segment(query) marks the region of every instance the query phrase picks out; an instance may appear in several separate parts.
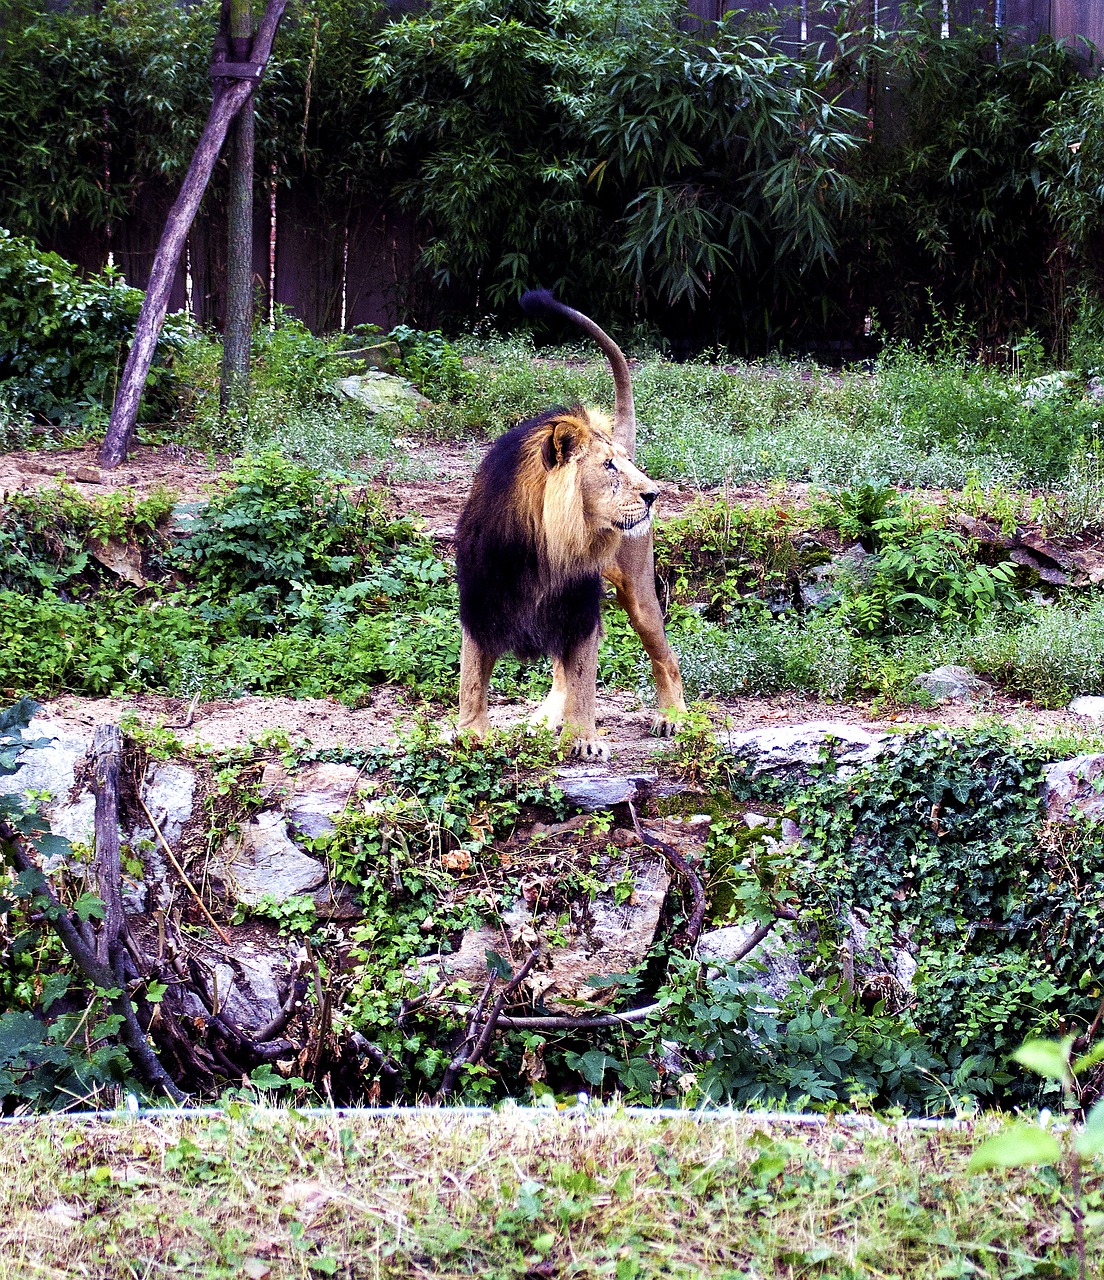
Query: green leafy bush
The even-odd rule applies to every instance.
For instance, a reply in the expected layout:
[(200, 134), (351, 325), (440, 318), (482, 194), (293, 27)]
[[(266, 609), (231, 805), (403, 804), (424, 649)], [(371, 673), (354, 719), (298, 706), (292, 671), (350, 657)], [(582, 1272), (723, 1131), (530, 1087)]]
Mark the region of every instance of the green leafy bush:
[[(74, 267), (57, 255), (40, 251), (31, 241), (13, 236), (0, 226), (0, 381), (11, 404), (60, 425), (100, 426), (106, 421), (143, 298), (141, 291), (127, 287), (118, 274), (108, 271), (83, 279)], [(146, 414), (165, 412), (172, 385), (169, 369), (161, 362), (151, 370), (145, 404)], [(168, 320), (158, 346), (162, 359), (178, 345), (184, 329), (181, 319)]]
[(1049, 706), (1064, 705), (1074, 694), (1104, 694), (1104, 600), (1096, 598), (1083, 603), (1073, 602), (1039, 607), (1019, 626), (1001, 626), (996, 619), (979, 633), (973, 645), (971, 661), (979, 672), (990, 675), (1012, 691), (1024, 693)]
[(387, 338), (397, 343), (402, 354), (401, 370), (424, 395), (434, 400), (450, 399), (473, 387), (476, 375), (465, 369), (460, 349), (445, 339), (439, 330), (426, 332), (399, 324), (388, 333)]
[(338, 481), (271, 451), (241, 460), (219, 492), (202, 510), (198, 527), (181, 550), (181, 563), (199, 587), (216, 597), (227, 598), (260, 591), (282, 600), (294, 591), (302, 595), (308, 588), (352, 583), (368, 564), (401, 543), (415, 540), (409, 524), (385, 519), (379, 496), (364, 488), (352, 501)]
[(781, 1001), (759, 986), (760, 971), (754, 964), (724, 965), (706, 981), (697, 962), (675, 956), (669, 983), (660, 990), (661, 1011), (655, 1017), (654, 1039), (670, 1040), (699, 1065), (693, 1094), (710, 1103), (807, 1105), (867, 1101), (879, 1107), (898, 1106), (914, 1110), (941, 1110), (946, 1097), (940, 1074), (942, 1065), (924, 1036), (904, 1018), (865, 1010), (838, 980), (821, 987), (808, 979), (795, 981)]

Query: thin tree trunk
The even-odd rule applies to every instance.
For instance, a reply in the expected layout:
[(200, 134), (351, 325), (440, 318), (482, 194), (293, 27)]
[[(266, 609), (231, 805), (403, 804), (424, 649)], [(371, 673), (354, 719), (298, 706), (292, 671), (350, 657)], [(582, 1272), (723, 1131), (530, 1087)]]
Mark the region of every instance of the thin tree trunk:
[[(227, 292), (220, 403), (223, 412), (243, 413), (248, 401), (250, 352), (253, 315), (253, 215), (254, 117), (252, 93), (238, 113), (230, 128), (228, 225)], [(248, 59), (253, 36), (250, 0), (230, 0), (230, 53), (236, 62)]]
[[(155, 258), (135, 335), (119, 387), (98, 462), (106, 470), (114, 469), (126, 456), (137, 417), (139, 404), (167, 309), (168, 300), (179, 257), (233, 119), (252, 93), (259, 76), (240, 64), (227, 64), (224, 70), (213, 64), (217, 76), (209, 116), (178, 196), (168, 216)], [(289, 0), (269, 0), (253, 46), (252, 64), (262, 70), (268, 61), (276, 29)], [(239, 67), (242, 78), (234, 78), (234, 71)]]

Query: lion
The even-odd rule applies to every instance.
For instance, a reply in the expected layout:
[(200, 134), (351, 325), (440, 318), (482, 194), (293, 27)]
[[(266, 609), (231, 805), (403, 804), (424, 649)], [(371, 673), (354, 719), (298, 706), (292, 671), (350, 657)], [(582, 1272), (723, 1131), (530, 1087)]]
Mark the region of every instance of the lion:
[(488, 732), (487, 693), (495, 661), (507, 651), (525, 660), (549, 656), (553, 663), (553, 688), (529, 722), (565, 729), (577, 757), (608, 759), (609, 747), (597, 737), (595, 712), (602, 576), (611, 582), (651, 660), (660, 708), (651, 728), (659, 735), (672, 735), (685, 704), (678, 662), (668, 642), (655, 586), (652, 518), (659, 489), (635, 464), (636, 420), (628, 364), (618, 346), (588, 317), (558, 302), (548, 291), (532, 291), (520, 301), (527, 313), (564, 315), (593, 337), (610, 362), (615, 384), (614, 418), (580, 405), (553, 408), (512, 428), (491, 445), (477, 472), (455, 534), (462, 637), (459, 731)]

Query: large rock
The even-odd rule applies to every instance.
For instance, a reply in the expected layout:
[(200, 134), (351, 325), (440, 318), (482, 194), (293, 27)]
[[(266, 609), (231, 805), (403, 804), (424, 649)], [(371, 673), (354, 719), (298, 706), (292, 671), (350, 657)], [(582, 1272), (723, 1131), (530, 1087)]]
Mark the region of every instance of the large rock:
[(38, 793), (40, 808), (54, 833), (83, 844), (91, 844), (93, 839), (95, 802), (90, 783), (90, 774), (78, 784), (78, 771), (90, 756), (93, 729), (58, 717), (35, 715), (23, 737), (30, 741), (43, 738), (52, 739), (48, 746), (27, 751), (23, 754), (21, 766), (14, 774), (0, 776), (0, 793), (20, 795), (30, 792)]
[(591, 812), (609, 809), (619, 804), (636, 800), (642, 786), (653, 782), (657, 776), (653, 773), (620, 774), (600, 766), (563, 767), (554, 772), (554, 783), (563, 793), (566, 800), (576, 807)]
[(303, 853), (290, 839), (283, 815), (279, 811), (267, 810), (257, 815), (243, 830), (240, 845), (223, 862), (223, 873), (234, 899), (246, 906), (257, 906), (267, 894), (278, 903), (319, 888), (327, 879), (327, 869), (322, 862)]
[(284, 807), (289, 828), (310, 840), (332, 831), (334, 827), (333, 819), (344, 811), (355, 790), (362, 771), (350, 765), (329, 763), (320, 763), (309, 766), (295, 774), (288, 780), (289, 792)]
[(945, 665), (917, 677), (913, 682), (916, 686), (928, 692), (936, 703), (951, 701), (971, 702), (977, 697), (989, 692), (990, 686), (967, 668), (954, 665)]
[[(164, 762), (151, 762), (147, 768), (141, 789), (141, 797), (170, 847), (175, 846), (193, 815), (197, 780), (195, 771), (187, 766)], [(172, 876), (161, 846), (150, 826), (141, 824), (128, 836), (131, 847), (140, 853), (145, 872), (143, 879), (136, 882), (124, 880), (123, 897), (125, 910), (131, 914), (139, 914), (157, 907), (167, 908), (170, 904)]]
[(749, 921), (708, 930), (702, 933), (698, 939), (697, 952), (700, 959), (715, 966), (734, 961), (739, 957), (755, 962), (763, 967), (763, 973), (755, 978), (756, 984), (763, 987), (775, 1001), (782, 1002), (791, 984), (801, 978), (803, 970), (794, 949), (794, 929), (791, 922), (783, 922), (777, 925), (757, 945), (751, 952), (744, 953), (758, 926), (757, 922)]
[(821, 752), (827, 748), (839, 766), (852, 767), (872, 761), (888, 750), (896, 750), (896, 741), (892, 735), (872, 732), (847, 722), (820, 721), (782, 727), (765, 727), (747, 731), (718, 733), (718, 743), (730, 756), (749, 765), (752, 778), (768, 772), (780, 776), (807, 776), (809, 767), (820, 759)]
[(263, 948), (254, 941), (236, 941), (226, 960), (202, 962), (208, 999), (236, 1027), (247, 1035), (253, 1036), (272, 1022), (281, 1008), (288, 991), (296, 962), (289, 949), (280, 951)]
[(1079, 815), (1093, 819), (1104, 819), (1104, 790), (1098, 790), (1104, 783), (1104, 754), (1099, 753), (1079, 756), (1069, 760), (1051, 763), (1045, 767), (1041, 791), (1047, 818), (1053, 821), (1068, 823), (1076, 820)]
[(1071, 713), (1088, 719), (1098, 723), (1104, 722), (1104, 697), (1083, 695), (1073, 699), (1070, 703), (1068, 709)]
[(385, 410), (410, 409), (420, 411), (430, 406), (431, 402), (414, 389), (408, 382), (396, 376), (380, 372), (370, 372), (360, 375), (355, 375), (336, 380), (335, 387), (340, 394), (361, 404), (374, 414)]
[[(806, 933), (792, 921), (781, 921), (749, 952), (745, 951), (759, 925), (753, 920), (705, 931), (699, 938), (697, 952), (700, 959), (715, 966), (742, 958), (761, 967), (762, 972), (749, 981), (762, 988), (775, 1000), (782, 1003), (792, 983), (799, 981), (806, 972), (815, 973), (824, 962), (818, 952), (815, 931)], [(855, 990), (885, 1001), (888, 1008), (897, 1009), (907, 1004), (918, 965), (909, 948), (896, 939), (886, 948), (875, 947), (870, 940), (871, 929), (852, 909), (841, 919), (842, 962), (844, 974)]]
[[(496, 924), (466, 931), (455, 953), (422, 958), (418, 968), (433, 967), (452, 978), (465, 980), (475, 988), (487, 981), (487, 950), (522, 958), (540, 938), (554, 931), (559, 936), (529, 980), (529, 989), (550, 1011), (571, 1013), (602, 1000), (602, 992), (588, 983), (593, 976), (625, 973), (643, 961), (654, 939), (672, 877), (666, 860), (637, 845), (632, 857), (633, 892), (629, 901), (617, 903), (612, 889), (598, 894), (594, 901), (579, 900), (572, 904), (568, 922), (537, 919), (520, 899)], [(610, 884), (618, 881), (625, 866), (624, 855), (600, 860), (593, 874)]]
[[(612, 892), (601, 893), (580, 911), (572, 911), (565, 948), (551, 950), (549, 968), (534, 976), (531, 986), (549, 1009), (570, 1013), (601, 998), (600, 990), (591, 986), (588, 980), (598, 975), (623, 974), (642, 963), (653, 942), (670, 885), (671, 873), (666, 858), (643, 851), (632, 859), (633, 891), (630, 899), (618, 905)], [(595, 872), (600, 878), (615, 882), (624, 866), (623, 860), (602, 860)]]
[(189, 767), (175, 763), (153, 762), (147, 768), (141, 792), (142, 798), (169, 845), (173, 846), (180, 838), (193, 813), (196, 785), (196, 772)]

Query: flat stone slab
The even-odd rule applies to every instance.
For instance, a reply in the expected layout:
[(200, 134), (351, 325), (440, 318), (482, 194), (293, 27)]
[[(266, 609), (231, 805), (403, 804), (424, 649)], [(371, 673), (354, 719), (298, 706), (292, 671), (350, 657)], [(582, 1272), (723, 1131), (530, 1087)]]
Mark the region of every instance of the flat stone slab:
[(752, 778), (766, 773), (803, 774), (820, 759), (822, 750), (829, 748), (838, 765), (853, 766), (870, 762), (896, 746), (893, 735), (873, 732), (847, 722), (817, 721), (788, 726), (774, 726), (745, 731), (717, 733), (717, 742), (729, 755), (752, 766)]
[(609, 809), (618, 804), (636, 800), (642, 786), (655, 781), (655, 773), (641, 772), (630, 774), (620, 774), (600, 766), (581, 766), (575, 768), (567, 767), (556, 770), (553, 776), (555, 785), (561, 789), (569, 803), (583, 810), (593, 812)]
[(370, 372), (338, 379), (334, 385), (340, 394), (361, 404), (373, 413), (405, 407), (421, 411), (432, 403), (414, 389), (408, 382), (394, 375), (378, 372)]

